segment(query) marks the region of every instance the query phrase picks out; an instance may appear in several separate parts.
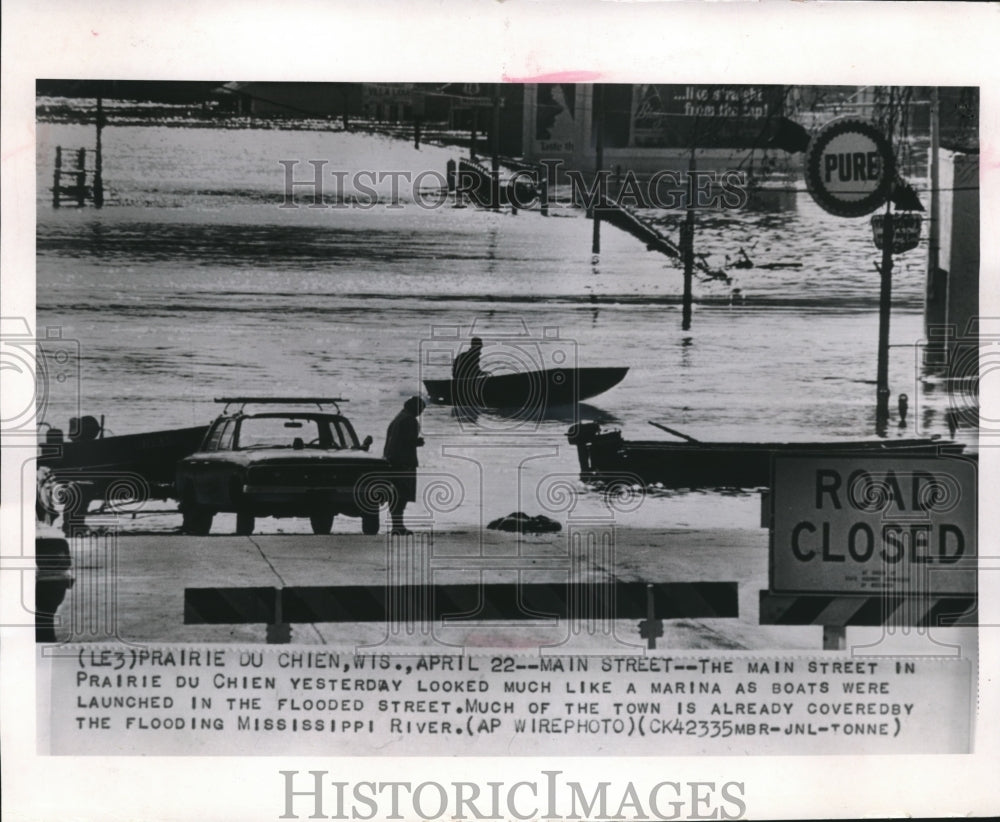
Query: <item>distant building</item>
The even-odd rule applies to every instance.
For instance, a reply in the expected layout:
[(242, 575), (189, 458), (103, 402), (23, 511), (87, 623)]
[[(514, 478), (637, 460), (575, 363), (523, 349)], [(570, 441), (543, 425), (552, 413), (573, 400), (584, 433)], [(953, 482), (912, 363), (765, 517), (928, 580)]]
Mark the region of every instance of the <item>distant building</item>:
[(925, 313), (926, 326), (933, 356), (931, 364), (939, 363), (945, 367), (937, 369), (950, 379), (963, 381), (977, 376), (979, 367), (979, 340), (980, 228), (979, 155), (941, 150), (939, 184), (940, 192), (940, 245), (938, 270), (928, 272), (929, 282)]
[(441, 123), (451, 130), (471, 132), (474, 128), (480, 141), (480, 153), (488, 155), (493, 125), (494, 98), (498, 105), (499, 154), (511, 157), (521, 157), (524, 151), (522, 136), (525, 111), (524, 102), (525, 86), (521, 84), (501, 83), (449, 83), (436, 85), (424, 84), (418, 88), (423, 98), (425, 107), (424, 120)]
[(232, 82), (221, 86), (221, 91), (236, 98), (238, 114), (266, 117), (312, 118), (340, 117), (346, 112), (351, 116), (360, 116), (363, 110), (361, 84), (347, 83), (257, 82)]
[(938, 189), (939, 235), (937, 259), (929, 259), (925, 311), (925, 326), (928, 337), (931, 368), (954, 380), (965, 382), (978, 377), (980, 324), (979, 301), (980, 273), (980, 234), (981, 226), (979, 175), (979, 94), (976, 88), (943, 87), (938, 90), (940, 134)]
[(494, 122), (494, 99), (498, 101), (499, 153), (509, 156), (521, 156), (524, 87), (518, 84), (365, 82), (361, 83), (231, 82), (221, 87), (222, 92), (236, 99), (239, 113), (252, 116), (296, 118), (328, 118), (344, 116), (388, 123), (411, 123), (417, 121), (457, 131), (469, 132), (476, 131), (482, 153), (488, 153)]

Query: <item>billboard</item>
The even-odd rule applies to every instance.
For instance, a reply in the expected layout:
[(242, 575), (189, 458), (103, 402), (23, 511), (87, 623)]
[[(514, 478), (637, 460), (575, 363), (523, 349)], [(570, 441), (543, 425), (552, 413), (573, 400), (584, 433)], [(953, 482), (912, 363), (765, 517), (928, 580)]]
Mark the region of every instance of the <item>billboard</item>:
[(633, 89), (632, 134), (631, 145), (635, 147), (662, 148), (758, 148), (765, 139), (770, 121), (782, 113), (785, 86), (636, 84)]

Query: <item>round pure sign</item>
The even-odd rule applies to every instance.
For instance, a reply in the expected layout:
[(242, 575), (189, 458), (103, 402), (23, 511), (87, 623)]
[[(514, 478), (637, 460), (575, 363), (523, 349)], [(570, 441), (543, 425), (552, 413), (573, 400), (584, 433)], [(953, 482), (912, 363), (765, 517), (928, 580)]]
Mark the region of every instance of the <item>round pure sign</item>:
[(885, 203), (891, 192), (895, 176), (895, 165), (892, 149), (882, 132), (871, 123), (854, 119), (843, 119), (831, 123), (814, 136), (807, 150), (805, 174), (808, 190), (816, 202), (829, 213), (843, 217), (859, 217), (869, 214)]

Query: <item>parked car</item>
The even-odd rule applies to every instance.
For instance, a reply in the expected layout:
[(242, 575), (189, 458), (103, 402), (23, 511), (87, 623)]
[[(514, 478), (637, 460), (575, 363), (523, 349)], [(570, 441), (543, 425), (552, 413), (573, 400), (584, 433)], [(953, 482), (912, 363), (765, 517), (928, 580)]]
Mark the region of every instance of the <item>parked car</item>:
[[(341, 398), (234, 398), (216, 400), (227, 404), (222, 414), (209, 426), (199, 450), (178, 461), (176, 472), (176, 492), (183, 517), (183, 530), (200, 536), (209, 533), (215, 513), (236, 512), (236, 534), (251, 535), (257, 516), (308, 517), (315, 534), (329, 534), (336, 514), (361, 518), (362, 533), (373, 536), (379, 529), (378, 498), (363, 487), (366, 480), (374, 482), (389, 469), (386, 460), (367, 452), (373, 440), (371, 436), (360, 442), (350, 421), (340, 413)], [(246, 413), (245, 406), (252, 404), (264, 407), (258, 413)], [(315, 405), (318, 410), (291, 410), (295, 406)], [(323, 410), (332, 404), (336, 411)]]

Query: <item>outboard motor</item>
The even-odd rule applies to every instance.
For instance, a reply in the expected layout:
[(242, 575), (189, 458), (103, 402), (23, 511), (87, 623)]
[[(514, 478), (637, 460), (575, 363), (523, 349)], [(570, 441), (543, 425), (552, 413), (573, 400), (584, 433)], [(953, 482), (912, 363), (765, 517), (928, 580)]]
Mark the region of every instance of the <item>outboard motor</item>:
[(78, 418), (74, 417), (70, 419), (70, 439), (75, 442), (82, 441), (96, 440), (102, 432), (102, 425), (95, 417), (89, 415)]
[(576, 444), (581, 473), (588, 473), (592, 471), (590, 455), (590, 444), (600, 433), (600, 424), (595, 422), (572, 424), (566, 434), (569, 444)]
[(569, 444), (590, 443), (600, 432), (600, 424), (595, 422), (587, 422), (583, 423), (573, 424), (568, 430), (566, 434)]

